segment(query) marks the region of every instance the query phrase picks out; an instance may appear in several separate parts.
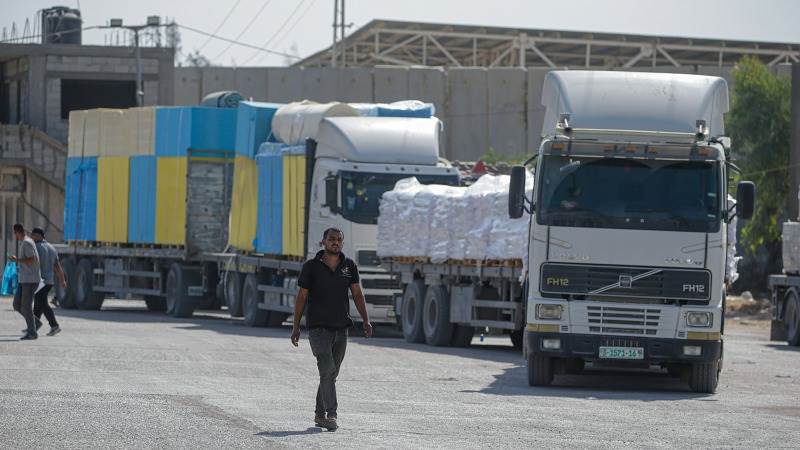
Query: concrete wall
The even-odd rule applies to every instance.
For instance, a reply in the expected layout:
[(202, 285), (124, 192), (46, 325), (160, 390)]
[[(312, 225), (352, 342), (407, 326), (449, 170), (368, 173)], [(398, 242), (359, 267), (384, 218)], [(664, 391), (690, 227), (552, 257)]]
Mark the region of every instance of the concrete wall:
[[(475, 160), (492, 149), (500, 155), (532, 154), (538, 148), (544, 115), (541, 99), (542, 84), (549, 68), (498, 68), (494, 69), (472, 68), (413, 68), (387, 67), (335, 69), (329, 68), (216, 68), (175, 68), (175, 104), (186, 105), (198, 103), (203, 95), (218, 90), (238, 90), (245, 96), (261, 101), (286, 102), (308, 99), (317, 101), (386, 102), (408, 99), (417, 99), (434, 103), (438, 117), (444, 121), (443, 154), (451, 160)], [(704, 74), (724, 77), (733, 88), (732, 66), (691, 66), (693, 67), (642, 69), (636, 70)], [(790, 66), (780, 65), (772, 68), (775, 74), (791, 75)]]

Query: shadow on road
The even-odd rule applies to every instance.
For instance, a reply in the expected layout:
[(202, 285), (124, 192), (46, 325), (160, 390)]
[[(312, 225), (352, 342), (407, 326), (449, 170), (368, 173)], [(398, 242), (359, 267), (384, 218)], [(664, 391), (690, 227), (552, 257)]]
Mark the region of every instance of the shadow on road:
[(284, 437), (315, 434), (322, 433), (322, 429), (317, 427), (310, 427), (305, 430), (291, 431), (266, 431), (257, 433), (256, 436), (271, 437)]
[[(622, 369), (588, 368), (579, 375), (556, 375), (552, 386), (544, 387), (528, 387), (527, 370), (524, 364), (504, 370), (502, 374), (495, 376), (495, 380), (485, 388), (478, 391), (462, 391), (460, 392), (512, 396), (523, 396), (615, 400), (654, 401), (661, 401), (695, 399), (702, 399), (711, 395), (691, 392), (687, 384), (676, 378), (672, 378), (665, 373), (654, 369)], [(706, 401), (717, 401), (710, 398)]]
[(783, 344), (776, 344), (773, 343), (765, 345), (768, 347), (776, 350), (785, 351), (796, 352), (800, 352), (800, 347), (798, 346), (791, 346), (785, 343)]

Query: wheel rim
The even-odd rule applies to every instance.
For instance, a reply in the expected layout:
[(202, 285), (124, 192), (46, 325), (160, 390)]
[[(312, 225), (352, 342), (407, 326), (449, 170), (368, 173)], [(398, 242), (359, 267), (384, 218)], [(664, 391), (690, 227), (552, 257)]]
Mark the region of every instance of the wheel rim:
[(403, 321), (409, 329), (413, 327), (415, 323), (415, 319), (416, 299), (414, 295), (410, 295), (404, 303)]
[(170, 314), (174, 311), (176, 300), (177, 293), (176, 290), (176, 283), (174, 271), (170, 271), (167, 280), (167, 295), (166, 299), (167, 303), (167, 310)]
[(432, 335), (436, 328), (438, 317), (437, 303), (434, 297), (435, 294), (432, 294), (428, 301), (426, 305), (426, 312), (424, 320), (425, 324), (426, 332), (428, 335)]

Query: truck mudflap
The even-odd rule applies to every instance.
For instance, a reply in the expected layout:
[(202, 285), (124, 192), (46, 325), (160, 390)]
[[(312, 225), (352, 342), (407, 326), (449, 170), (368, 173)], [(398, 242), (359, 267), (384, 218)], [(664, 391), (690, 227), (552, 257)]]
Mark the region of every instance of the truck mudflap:
[[(588, 361), (636, 361), (654, 363), (705, 363), (717, 360), (721, 357), (722, 342), (720, 339), (709, 340), (687, 339), (672, 339), (645, 337), (601, 335), (569, 334), (526, 331), (526, 348), (528, 353), (558, 358), (581, 358)], [(605, 348), (604, 353), (608, 354), (609, 349), (642, 349), (640, 358), (636, 351), (624, 352), (620, 354), (626, 359), (600, 358), (601, 347)]]

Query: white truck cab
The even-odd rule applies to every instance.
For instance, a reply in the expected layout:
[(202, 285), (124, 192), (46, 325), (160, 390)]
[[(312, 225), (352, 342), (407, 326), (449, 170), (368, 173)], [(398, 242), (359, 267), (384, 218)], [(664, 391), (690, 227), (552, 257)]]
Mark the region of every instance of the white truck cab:
[(714, 393), (722, 364), (726, 275), (727, 226), (734, 213), (745, 220), (753, 213), (754, 189), (751, 182), (739, 182), (736, 211), (728, 209), (726, 202), (729, 180), (729, 139), (724, 137), (723, 115), (728, 111), (728, 89), (724, 79), (706, 76), (619, 72), (553, 71), (545, 79), (542, 102), (547, 109), (537, 164), (533, 198), (526, 199), (520, 187), (524, 182), (524, 168), (513, 168), (508, 213), (519, 218), (525, 210), (532, 213), (529, 240), (525, 347), (530, 385), (549, 385), (555, 373), (579, 372), (587, 361), (598, 364), (658, 365), (686, 378), (694, 391)]
[[(371, 320), (378, 322), (395, 322), (394, 298), (401, 293), (399, 282), (381, 266), (381, 262), (376, 253), (378, 208), (382, 193), (393, 189), (397, 181), (414, 176), (423, 184), (459, 185), (458, 170), (439, 158), (441, 122), (435, 118), (344, 117), (330, 117), (323, 119), (316, 134), (316, 147), (313, 151), (314, 165), (309, 200), (307, 244), (309, 258), (319, 250), (323, 231), (331, 226), (341, 229), (345, 236), (343, 252), (357, 262)], [(353, 317), (358, 317), (351, 303)]]

